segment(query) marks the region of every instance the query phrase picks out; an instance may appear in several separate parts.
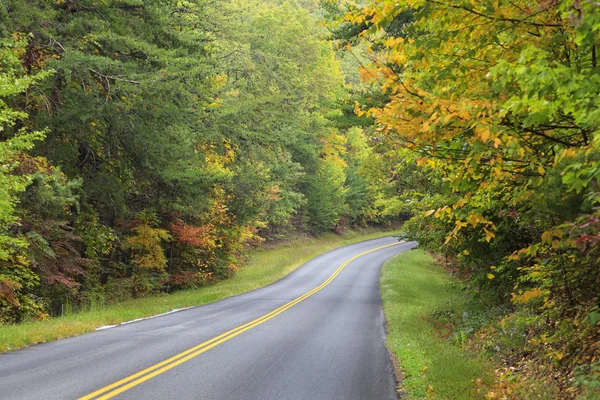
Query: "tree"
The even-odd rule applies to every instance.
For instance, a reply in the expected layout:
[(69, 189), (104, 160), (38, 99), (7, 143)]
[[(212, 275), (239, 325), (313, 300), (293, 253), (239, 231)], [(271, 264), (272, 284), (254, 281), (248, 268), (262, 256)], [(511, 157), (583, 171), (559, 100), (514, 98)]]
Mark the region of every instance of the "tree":
[(27, 173), (27, 165), (35, 162), (28, 153), (33, 147), (35, 142), (44, 138), (44, 131), (29, 131), (24, 124), (28, 116), (26, 112), (15, 110), (9, 106), (9, 102), (13, 97), (22, 93), (32, 84), (48, 75), (47, 73), (25, 76), (20, 64), (24, 46), (24, 41), (0, 38), (0, 102), (0, 322), (17, 322), (26, 314), (41, 315), (41, 306), (31, 292), (39, 283), (39, 276), (29, 269), (29, 261), (24, 253), (28, 243), (26, 237), (19, 233), (20, 217), (21, 211), (18, 196), (23, 193), (33, 178), (33, 173)]
[[(531, 3), (523, 1), (486, 2), (414, 0), (410, 1), (370, 1), (350, 6), (345, 24), (360, 27), (358, 35), (370, 43), (372, 64), (362, 69), (363, 79), (377, 82), (389, 98), (382, 104), (371, 108), (358, 106), (357, 111), (374, 117), (382, 134), (398, 146), (413, 150), (418, 154), (420, 164), (435, 168), (444, 182), (440, 195), (422, 199), (422, 212), (413, 219), (411, 235), (428, 248), (451, 255), (456, 259), (476, 290), (487, 290), (500, 300), (539, 305), (538, 312), (554, 323), (569, 317), (571, 321), (583, 320), (598, 302), (598, 275), (593, 260), (598, 250), (598, 241), (592, 231), (597, 228), (598, 185), (600, 78), (597, 55), (599, 9), (597, 3), (566, 1)], [(569, 329), (553, 331), (556, 339), (569, 336), (575, 323)]]

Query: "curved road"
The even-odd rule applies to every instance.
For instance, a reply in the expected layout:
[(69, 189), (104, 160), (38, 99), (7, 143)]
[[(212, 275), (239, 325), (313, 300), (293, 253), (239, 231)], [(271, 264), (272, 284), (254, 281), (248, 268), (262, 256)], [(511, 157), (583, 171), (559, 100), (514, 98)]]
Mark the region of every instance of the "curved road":
[(283, 279), (264, 288), (203, 306), (50, 343), (33, 346), (0, 356), (0, 398), (5, 399), (225, 399), (358, 399), (396, 399), (396, 384), (388, 351), (385, 346), (385, 329), (379, 290), (380, 267), (390, 257), (414, 247), (414, 243), (398, 243), (396, 239), (388, 237), (349, 245), (320, 255)]

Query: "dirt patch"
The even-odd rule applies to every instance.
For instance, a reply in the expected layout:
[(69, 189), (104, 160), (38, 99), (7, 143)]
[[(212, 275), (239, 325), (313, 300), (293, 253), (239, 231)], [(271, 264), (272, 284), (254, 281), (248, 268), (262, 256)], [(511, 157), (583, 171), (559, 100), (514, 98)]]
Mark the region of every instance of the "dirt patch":
[(399, 399), (406, 399), (409, 395), (405, 389), (403, 385), (404, 379), (401, 367), (400, 362), (394, 353), (388, 350), (391, 358), (395, 376), (397, 384), (397, 391)]

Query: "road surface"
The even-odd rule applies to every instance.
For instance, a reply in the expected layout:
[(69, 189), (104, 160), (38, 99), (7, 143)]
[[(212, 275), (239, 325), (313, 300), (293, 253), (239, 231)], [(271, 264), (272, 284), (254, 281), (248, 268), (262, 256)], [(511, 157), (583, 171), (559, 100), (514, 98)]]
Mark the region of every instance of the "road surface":
[(354, 244), (322, 254), (281, 280), (264, 288), (206, 305), (50, 343), (37, 345), (0, 355), (0, 398), (5, 399), (245, 399), (324, 399), (396, 399), (396, 384), (390, 357), (385, 345), (385, 328), (379, 292), (379, 278), (381, 265), (391, 257), (415, 246), (411, 243), (398, 243), (396, 239), (388, 237)]

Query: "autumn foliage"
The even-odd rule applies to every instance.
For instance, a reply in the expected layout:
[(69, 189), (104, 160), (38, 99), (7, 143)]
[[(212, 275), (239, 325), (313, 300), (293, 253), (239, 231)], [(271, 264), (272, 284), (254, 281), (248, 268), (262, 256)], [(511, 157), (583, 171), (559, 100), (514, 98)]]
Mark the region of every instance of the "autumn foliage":
[(332, 27), (347, 50), (364, 49), (368, 62), (361, 69), (362, 78), (385, 95), (375, 106), (356, 103), (356, 113), (374, 117), (384, 144), (400, 153), (409, 148), (424, 174), (432, 177), (427, 196), (419, 195), (411, 208), (416, 215), (406, 227), (410, 237), (419, 241), (421, 245), (452, 259), (467, 278), (470, 289), (497, 302), (510, 302), (517, 307), (531, 308), (545, 325), (533, 334), (545, 337), (547, 360), (571, 372), (579, 365), (594, 365), (600, 355), (597, 331), (600, 284), (598, 226), (600, 214), (600, 70), (598, 59), (600, 9), (596, 1), (522, 1), (408, 0), (343, 3), (347, 14)]
[(0, 263), (0, 323), (16, 323), (33, 318), (44, 318), (121, 300), (205, 285), (232, 276), (244, 262), (244, 248), (299, 232), (343, 231), (348, 224), (385, 223), (396, 220), (396, 215), (380, 215), (374, 202), (386, 197), (379, 183), (369, 183), (368, 175), (381, 156), (368, 145), (364, 127), (356, 127), (344, 74), (322, 27), (316, 19), (317, 3), (206, 1), (90, 1), (7, 0), (0, 5)]

